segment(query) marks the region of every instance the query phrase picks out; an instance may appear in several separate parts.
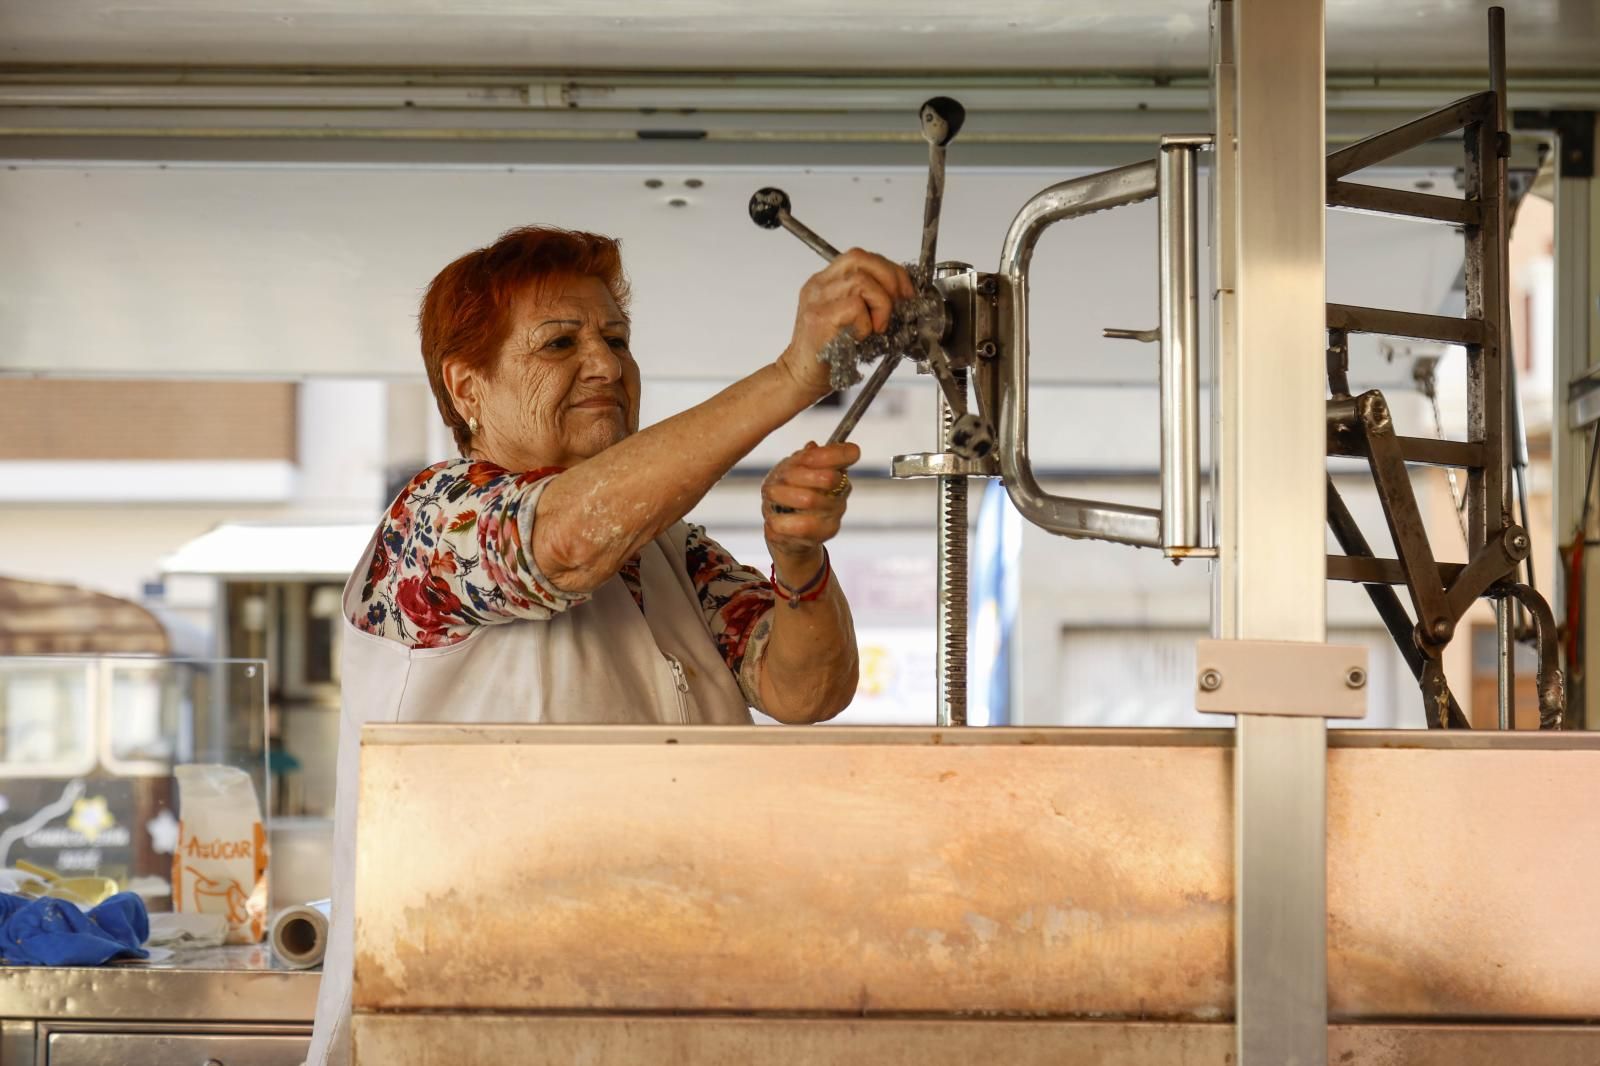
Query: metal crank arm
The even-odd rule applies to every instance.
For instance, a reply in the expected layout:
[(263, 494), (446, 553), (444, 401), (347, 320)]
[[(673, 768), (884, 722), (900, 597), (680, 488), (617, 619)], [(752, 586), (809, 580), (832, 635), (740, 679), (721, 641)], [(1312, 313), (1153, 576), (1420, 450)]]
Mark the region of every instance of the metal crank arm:
[(1487, 594), (1492, 587), (1513, 574), (1528, 554), (1530, 543), (1526, 532), (1519, 527), (1513, 526), (1502, 531), (1499, 537), (1491, 541), (1472, 558), (1450, 586), (1446, 597), (1452, 626), (1463, 616), (1475, 600)]
[[(1426, 673), (1428, 658), (1416, 642), (1413, 623), (1393, 587), (1380, 584), (1363, 584), (1364, 588), (1414, 678), (1427, 692)], [(1345, 504), (1330, 475), (1327, 481), (1327, 518), (1329, 526), (1344, 553), (1352, 558), (1374, 558), (1374, 553)], [(1438, 714), (1430, 712), (1426, 716), (1429, 728), (1470, 728), (1470, 724), (1446, 685), (1443, 690), (1443, 703)], [(1431, 709), (1434, 701), (1427, 701)]]
[(779, 188), (769, 187), (758, 190), (752, 196), (748, 208), (751, 219), (759, 226), (766, 229), (783, 228), (795, 236), (829, 263), (840, 255), (839, 250), (792, 216), (791, 209), (792, 205), (788, 194)]
[(892, 353), (883, 357), (863, 384), (841, 420), (826, 442), (831, 445), (844, 442), (854, 430), (863, 415), (903, 359), (903, 355)]
[(1536, 676), (1541, 730), (1564, 729), (1567, 704), (1564, 675), (1560, 665), (1557, 629), (1552, 610), (1542, 596), (1527, 584), (1510, 584), (1505, 593), (1522, 604), (1530, 616), (1537, 643), (1538, 659)]
[(1443, 648), (1432, 648), (1427, 655), (1420, 683), (1430, 728), (1451, 728), (1451, 713), (1460, 714), (1459, 708), (1449, 688), (1440, 657)]
[(1419, 642), (1424, 645), (1446, 644), (1454, 631), (1455, 616), (1451, 615), (1438, 567), (1427, 538), (1417, 502), (1394, 430), (1391, 415), (1381, 392), (1373, 389), (1349, 400), (1329, 401), (1329, 419), (1351, 426), (1362, 437), (1387, 524), (1404, 574), (1416, 616)]
[(944, 395), (947, 404), (955, 416), (949, 431), (949, 445), (952, 452), (964, 459), (980, 460), (989, 456), (993, 449), (995, 436), (992, 425), (985, 419), (968, 411), (966, 389), (956, 378), (947, 354), (940, 345), (930, 345), (927, 362)]
[[(921, 132), (929, 147), (929, 163), (922, 236), (914, 280), (919, 289), (929, 290), (933, 287), (945, 178), (946, 148), (963, 127), (966, 112), (959, 102), (947, 97), (935, 97), (926, 101), (919, 110)], [(928, 344), (926, 360), (945, 397), (950, 410), (957, 415), (948, 435), (951, 450), (965, 459), (983, 459), (993, 450), (994, 428), (984, 419), (969, 412), (965, 387), (955, 377), (944, 349), (937, 342)]]
[(965, 121), (965, 110), (959, 102), (947, 97), (935, 97), (926, 101), (919, 110), (921, 132), (929, 147), (929, 165), (923, 229), (915, 281), (919, 288), (931, 285), (933, 281), (937, 241), (945, 182), (946, 148), (959, 132)]

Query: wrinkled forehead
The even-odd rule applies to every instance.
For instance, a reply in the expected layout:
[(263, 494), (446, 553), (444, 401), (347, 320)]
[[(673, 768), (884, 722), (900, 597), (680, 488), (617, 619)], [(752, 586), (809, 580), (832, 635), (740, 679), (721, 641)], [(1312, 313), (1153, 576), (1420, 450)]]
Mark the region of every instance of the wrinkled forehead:
[(513, 317), (521, 327), (530, 328), (548, 320), (572, 320), (601, 325), (627, 322), (627, 317), (619, 308), (612, 294), (601, 279), (590, 275), (570, 278), (549, 278), (529, 285), (515, 299)]

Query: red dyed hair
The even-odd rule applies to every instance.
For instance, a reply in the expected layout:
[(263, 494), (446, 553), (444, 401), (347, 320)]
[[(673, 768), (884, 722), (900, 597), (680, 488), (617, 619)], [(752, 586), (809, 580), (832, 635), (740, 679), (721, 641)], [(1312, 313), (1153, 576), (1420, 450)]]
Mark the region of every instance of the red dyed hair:
[(465, 419), (458, 413), (443, 380), (443, 364), (456, 358), (481, 369), (493, 364), (510, 330), (514, 301), (522, 295), (582, 277), (596, 277), (603, 282), (625, 315), (627, 311), (629, 292), (617, 240), (599, 235), (548, 227), (532, 226), (509, 230), (489, 246), (467, 253), (448, 265), (433, 279), (422, 301), (419, 324), (423, 360), (439, 411), (465, 454), (472, 436)]

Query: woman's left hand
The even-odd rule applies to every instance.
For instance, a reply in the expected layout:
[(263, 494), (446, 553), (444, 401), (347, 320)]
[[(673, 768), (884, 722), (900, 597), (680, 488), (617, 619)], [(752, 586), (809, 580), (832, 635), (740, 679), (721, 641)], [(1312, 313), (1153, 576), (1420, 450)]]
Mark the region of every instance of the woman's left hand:
[(782, 460), (769, 474), (761, 487), (765, 538), (780, 573), (787, 563), (811, 565), (823, 544), (838, 534), (851, 488), (846, 470), (860, 459), (860, 450), (855, 444), (847, 443), (819, 446), (814, 443)]
[[(782, 722), (809, 723), (831, 719), (850, 703), (859, 681), (858, 654), (850, 610), (838, 581), (823, 581), (825, 558), (822, 545), (838, 534), (850, 491), (847, 469), (860, 459), (860, 448), (850, 443), (820, 446), (814, 443), (782, 460), (762, 484), (764, 530), (777, 581), (789, 591), (775, 590), (775, 595), (794, 609), (772, 610), (770, 639), (760, 662), (760, 693), (763, 711)], [(818, 588), (817, 594), (799, 594), (806, 588)]]

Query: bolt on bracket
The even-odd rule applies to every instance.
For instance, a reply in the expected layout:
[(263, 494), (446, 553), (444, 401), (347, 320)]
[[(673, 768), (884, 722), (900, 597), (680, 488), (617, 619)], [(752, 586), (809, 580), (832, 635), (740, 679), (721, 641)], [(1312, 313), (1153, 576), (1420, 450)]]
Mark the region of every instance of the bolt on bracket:
[(1252, 714), (1358, 719), (1367, 714), (1368, 651), (1366, 647), (1304, 642), (1206, 639), (1196, 642), (1196, 708), (1203, 713)]

